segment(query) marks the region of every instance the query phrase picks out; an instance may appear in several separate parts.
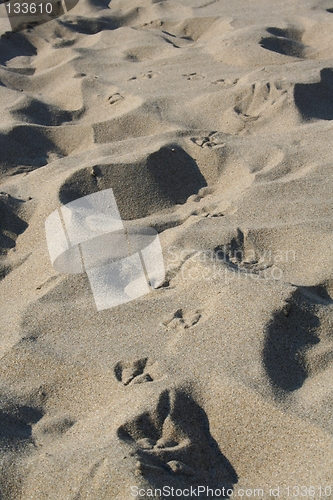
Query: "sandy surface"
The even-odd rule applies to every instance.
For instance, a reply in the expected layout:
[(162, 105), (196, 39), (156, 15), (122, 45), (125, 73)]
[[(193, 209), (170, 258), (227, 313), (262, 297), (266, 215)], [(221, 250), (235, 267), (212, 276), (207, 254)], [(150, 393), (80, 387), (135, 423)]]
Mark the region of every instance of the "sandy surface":
[[(237, 497), (288, 498), (299, 493), (308, 498), (333, 498), (333, 326), (332, 236), (333, 148), (333, 0), (234, 0), (121, 0), (81, 0), (73, 10), (54, 21), (16, 33), (9, 32), (6, 17), (0, 19), (1, 192), (0, 201), (1, 256), (0, 373), (0, 500), (129, 500), (133, 498), (212, 498)], [(87, 275), (59, 272), (51, 266), (44, 225), (48, 215), (71, 201), (112, 187), (122, 220), (130, 224), (153, 227), (158, 231), (166, 273), (163, 285), (140, 298), (98, 312)], [(198, 494), (198, 484), (206, 488)]]

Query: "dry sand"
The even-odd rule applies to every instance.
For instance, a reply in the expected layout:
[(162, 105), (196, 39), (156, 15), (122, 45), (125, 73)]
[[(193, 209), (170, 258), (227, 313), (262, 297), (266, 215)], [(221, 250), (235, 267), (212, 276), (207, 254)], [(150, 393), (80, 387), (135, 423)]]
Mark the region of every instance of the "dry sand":
[[(1, 19), (0, 59), (1, 153), (1, 313), (0, 412), (1, 464), (0, 499), (4, 500), (130, 500), (140, 486), (143, 498), (151, 498), (149, 488), (173, 487), (184, 490), (179, 498), (197, 498), (194, 493), (186, 497), (186, 488), (202, 485), (233, 490), (233, 497), (247, 496), (288, 498), (300, 492), (305, 498), (333, 498), (333, 285), (332, 276), (333, 176), (333, 0), (234, 0), (111, 0), (81, 0), (72, 11), (54, 21), (16, 33), (4, 33), (9, 23)], [(123, 220), (154, 227), (159, 233), (166, 270), (165, 285), (131, 302), (97, 312), (86, 274), (69, 275), (52, 269), (44, 229), (45, 219), (63, 203), (112, 187)], [(205, 491), (199, 498), (222, 498), (218, 492), (213, 496)]]

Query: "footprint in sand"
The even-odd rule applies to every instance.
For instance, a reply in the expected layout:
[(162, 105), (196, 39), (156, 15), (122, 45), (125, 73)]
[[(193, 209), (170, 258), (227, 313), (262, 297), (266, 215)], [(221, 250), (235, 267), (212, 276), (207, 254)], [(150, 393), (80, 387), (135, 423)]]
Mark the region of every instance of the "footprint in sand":
[(202, 136), (192, 137), (191, 140), (193, 142), (200, 147), (204, 148), (206, 147), (214, 149), (224, 148), (226, 147), (225, 138), (225, 134), (214, 131), (212, 131), (206, 136)]
[(229, 87), (229, 86), (237, 84), (237, 83), (239, 80), (238, 78), (234, 79), (235, 80), (221, 78), (221, 79), (216, 80), (212, 82), (211, 83), (215, 85), (220, 85), (225, 87)]
[(264, 255), (262, 257), (257, 251), (253, 240), (254, 236), (248, 233), (248, 231), (244, 232), (239, 228), (237, 228), (237, 233), (234, 238), (231, 239), (230, 243), (217, 246), (214, 250), (217, 259), (224, 262), (228, 267), (234, 271), (252, 274), (260, 274), (260, 272), (272, 267), (274, 263), (273, 261)]
[(198, 74), (195, 72), (187, 74), (182, 74), (182, 77), (187, 79), (188, 80), (200, 80), (205, 78), (205, 76), (206, 75)]
[(115, 376), (118, 381), (123, 383), (124, 386), (130, 385), (151, 382), (155, 379), (155, 374), (157, 366), (157, 363), (153, 361), (148, 358), (143, 358), (134, 360), (121, 361), (117, 363), (114, 369)]
[(193, 326), (198, 323), (201, 317), (201, 313), (199, 310), (193, 311), (186, 311), (182, 309), (178, 309), (170, 316), (165, 319), (162, 323), (167, 329), (184, 329), (189, 328)]
[(110, 105), (114, 105), (114, 104), (118, 103), (124, 99), (124, 98), (121, 94), (117, 93), (115, 93), (108, 97), (108, 101)]
[(275, 115), (277, 111), (283, 107), (288, 97), (288, 90), (282, 82), (267, 82), (261, 81), (244, 86), (240, 85), (235, 91), (234, 98), (234, 104), (224, 112), (222, 130), (227, 133), (236, 134), (257, 121), (261, 121), (263, 117)]
[(142, 477), (157, 486), (160, 482), (172, 480), (174, 486), (190, 484), (198, 484), (204, 480), (205, 484), (231, 487), (237, 480), (237, 475), (230, 463), (222, 454), (217, 444), (209, 432), (209, 422), (206, 414), (202, 408), (192, 399), (191, 395), (179, 390), (164, 390), (159, 396), (156, 406), (150, 411), (144, 412), (119, 427), (117, 432), (118, 438), (132, 448), (131, 455), (137, 458), (135, 474)]
[(150, 70), (149, 72), (143, 73), (138, 76), (133, 76), (128, 79), (128, 81), (134, 81), (140, 79), (151, 79), (157, 77), (159, 74), (159, 72), (154, 72)]

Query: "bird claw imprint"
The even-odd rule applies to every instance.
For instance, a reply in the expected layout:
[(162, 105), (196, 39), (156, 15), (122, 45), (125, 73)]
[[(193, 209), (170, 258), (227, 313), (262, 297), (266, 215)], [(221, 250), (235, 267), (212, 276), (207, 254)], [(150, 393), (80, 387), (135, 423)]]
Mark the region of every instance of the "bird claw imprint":
[(143, 476), (154, 482), (165, 479), (170, 475), (182, 481), (194, 483), (204, 480), (211, 484), (231, 484), (237, 481), (237, 475), (229, 462), (222, 454), (217, 444), (209, 432), (209, 422), (206, 414), (203, 410), (192, 398), (189, 394), (181, 390), (164, 390), (160, 395), (155, 408), (151, 411), (144, 411), (140, 415), (120, 426), (117, 433), (120, 440), (132, 447), (131, 455), (137, 459), (135, 474)]
[(144, 383), (153, 381), (155, 377), (154, 373), (157, 367), (157, 363), (152, 361), (148, 357), (135, 360), (121, 361), (117, 363), (114, 369), (114, 373), (116, 378), (119, 382), (122, 382), (124, 386), (130, 385)]
[(166, 328), (170, 329), (185, 328), (183, 329), (189, 328), (193, 326), (198, 323), (201, 317), (201, 314), (199, 310), (197, 310), (194, 312), (189, 311), (187, 312), (182, 309), (177, 309), (172, 315), (165, 319), (162, 323)]
[(226, 143), (224, 142), (225, 136), (223, 133), (215, 132), (217, 131), (212, 131), (206, 136), (191, 137), (191, 141), (193, 142), (200, 147), (204, 148), (207, 147), (215, 149), (224, 148), (226, 147)]

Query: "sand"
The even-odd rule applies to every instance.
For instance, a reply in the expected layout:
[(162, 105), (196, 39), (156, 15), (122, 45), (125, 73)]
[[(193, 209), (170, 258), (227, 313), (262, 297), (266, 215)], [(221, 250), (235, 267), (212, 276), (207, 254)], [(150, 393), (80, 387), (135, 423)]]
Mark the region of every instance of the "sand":
[[(0, 75), (1, 130), (0, 135), (0, 246), (1, 304), (0, 327), (0, 500), (129, 500), (133, 498), (291, 498), (333, 499), (333, 283), (332, 279), (333, 177), (333, 2), (326, 0), (234, 0), (121, 0), (80, 0), (76, 7), (60, 18), (13, 34), (1, 4)], [(121, 218), (127, 228), (147, 226), (157, 230), (166, 274), (156, 290), (124, 303), (98, 311), (94, 299), (89, 271), (73, 274), (52, 267), (45, 230), (45, 220), (63, 205), (112, 188)]]

